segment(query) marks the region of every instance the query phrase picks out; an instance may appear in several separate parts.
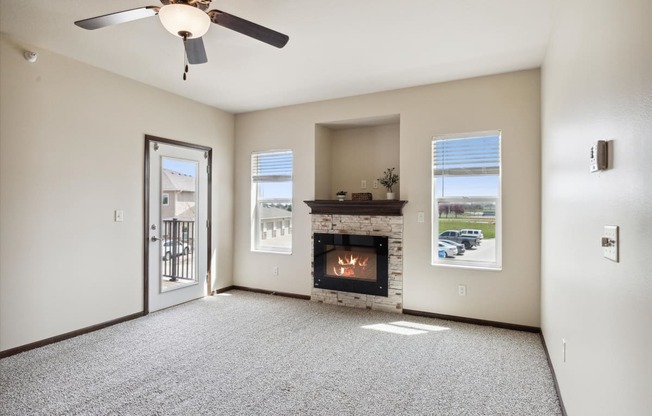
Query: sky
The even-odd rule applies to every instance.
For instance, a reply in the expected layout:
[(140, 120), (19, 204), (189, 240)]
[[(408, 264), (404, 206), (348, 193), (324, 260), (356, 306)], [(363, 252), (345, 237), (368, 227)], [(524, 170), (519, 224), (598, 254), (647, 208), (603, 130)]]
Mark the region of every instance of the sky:
[(170, 158), (164, 157), (162, 163), (164, 169), (167, 169), (192, 176), (196, 176), (196, 162)]
[(489, 175), (485, 176), (451, 177), (436, 177), (434, 186), (437, 198), (448, 197), (497, 197), (499, 188), (499, 176), (495, 175)]
[(278, 182), (276, 183), (272, 182), (270, 183), (264, 183), (260, 184), (259, 191), (259, 197), (266, 198), (264, 197), (285, 198), (292, 198), (292, 186), (291, 182)]

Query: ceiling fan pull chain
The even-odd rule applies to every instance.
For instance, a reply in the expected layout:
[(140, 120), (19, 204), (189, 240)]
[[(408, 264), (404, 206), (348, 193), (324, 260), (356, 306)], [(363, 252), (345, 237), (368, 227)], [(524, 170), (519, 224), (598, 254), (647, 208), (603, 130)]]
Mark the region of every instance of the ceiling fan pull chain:
[(183, 52), (184, 58), (184, 69), (183, 78), (184, 82), (187, 78), (187, 74), (189, 69), (187, 58), (187, 34), (184, 34), (183, 37), (184, 48)]

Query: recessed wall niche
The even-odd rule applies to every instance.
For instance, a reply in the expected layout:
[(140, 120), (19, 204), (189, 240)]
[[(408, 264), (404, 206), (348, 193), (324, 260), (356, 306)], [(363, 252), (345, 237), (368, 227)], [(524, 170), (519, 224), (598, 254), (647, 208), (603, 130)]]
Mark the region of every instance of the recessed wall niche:
[[(368, 118), (315, 124), (315, 200), (334, 200), (336, 192), (343, 190), (347, 192), (347, 199), (351, 199), (352, 193), (367, 192), (372, 193), (374, 200), (386, 199), (386, 189), (381, 185), (374, 189), (374, 180), (380, 177), (387, 168), (396, 167), (395, 172), (400, 175), (400, 115), (389, 115)], [(400, 199), (400, 183), (393, 188), (396, 199)], [(366, 181), (366, 190), (361, 187), (362, 181)]]

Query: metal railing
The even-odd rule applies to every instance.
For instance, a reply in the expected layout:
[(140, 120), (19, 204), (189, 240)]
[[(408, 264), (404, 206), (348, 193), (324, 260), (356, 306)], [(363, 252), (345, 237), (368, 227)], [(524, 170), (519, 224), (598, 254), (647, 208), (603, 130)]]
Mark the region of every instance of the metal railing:
[(195, 221), (182, 221), (175, 219), (170, 220), (163, 220), (163, 232), (161, 245), (162, 249), (161, 252), (162, 264), (161, 268), (163, 277), (168, 277), (170, 281), (177, 281), (178, 279), (191, 280), (195, 280), (194, 255), (195, 251), (194, 247)]

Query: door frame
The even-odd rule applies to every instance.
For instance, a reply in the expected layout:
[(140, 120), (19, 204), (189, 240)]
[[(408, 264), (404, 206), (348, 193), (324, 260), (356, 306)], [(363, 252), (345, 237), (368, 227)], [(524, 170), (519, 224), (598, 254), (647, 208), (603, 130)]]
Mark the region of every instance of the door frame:
[(149, 196), (150, 190), (150, 177), (149, 173), (150, 163), (150, 154), (149, 150), (151, 142), (156, 142), (203, 151), (207, 154), (208, 171), (207, 210), (207, 255), (206, 259), (207, 263), (206, 268), (207, 272), (206, 281), (206, 293), (210, 295), (212, 284), (211, 255), (212, 249), (211, 245), (212, 233), (212, 148), (205, 146), (176, 140), (168, 139), (146, 134), (144, 142), (144, 207), (143, 216), (144, 220), (143, 227), (143, 271), (144, 277), (143, 284), (143, 311), (146, 316), (149, 312), (149, 250), (151, 245), (149, 239), (149, 216), (150, 200)]

